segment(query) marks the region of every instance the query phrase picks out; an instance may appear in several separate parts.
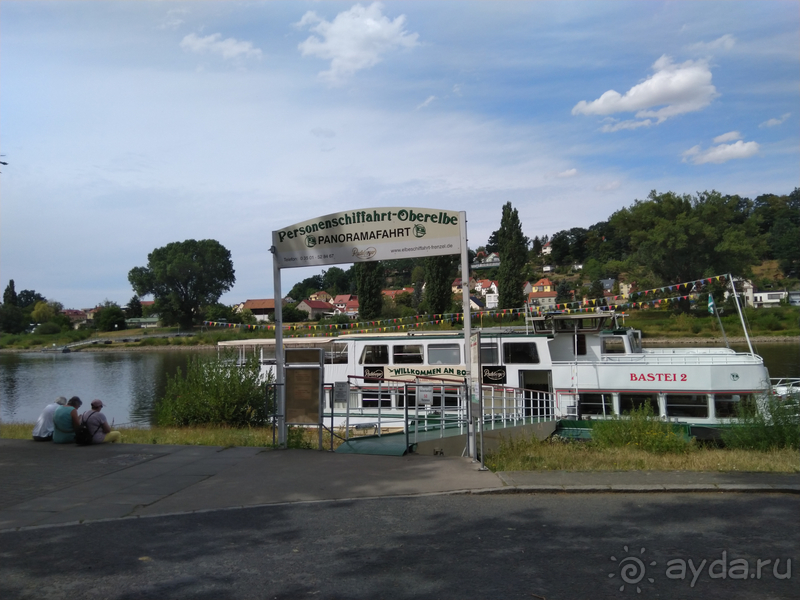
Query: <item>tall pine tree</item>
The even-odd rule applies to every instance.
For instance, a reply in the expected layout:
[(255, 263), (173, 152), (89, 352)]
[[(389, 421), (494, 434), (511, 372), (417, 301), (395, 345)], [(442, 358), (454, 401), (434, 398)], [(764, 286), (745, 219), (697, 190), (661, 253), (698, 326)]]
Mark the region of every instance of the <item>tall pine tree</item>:
[(425, 260), (425, 297), (430, 314), (440, 314), (448, 311), (452, 303), (452, 292), (450, 278), (450, 267), (452, 260), (451, 256), (439, 256), (427, 257)]
[(498, 271), (498, 282), (499, 304), (500, 308), (519, 308), (523, 306), (525, 300), (523, 287), (524, 283), (524, 269), (527, 257), (527, 240), (523, 233), (517, 210), (512, 207), (511, 203), (507, 202), (503, 207), (500, 229), (498, 231), (500, 265)]
[(358, 263), (354, 265), (359, 305), (359, 317), (362, 319), (374, 319), (380, 316), (382, 308), (382, 291), (384, 284), (384, 268), (380, 261), (374, 262)]

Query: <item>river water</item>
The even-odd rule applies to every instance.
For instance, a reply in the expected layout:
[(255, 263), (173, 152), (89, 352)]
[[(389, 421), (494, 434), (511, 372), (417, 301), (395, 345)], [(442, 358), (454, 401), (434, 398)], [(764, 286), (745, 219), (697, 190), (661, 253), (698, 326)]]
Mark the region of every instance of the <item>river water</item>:
[[(34, 423), (45, 405), (54, 401), (57, 396), (79, 396), (87, 409), (90, 401), (96, 397), (104, 401), (104, 414), (118, 425), (149, 427), (155, 402), (163, 396), (168, 376), (173, 376), (179, 367), (184, 370), (190, 357), (202, 352), (215, 354), (215, 349), (193, 350), (156, 350), (144, 352), (105, 351), (101, 352), (79, 352), (66, 354), (33, 352), (29, 353), (0, 353), (0, 421)], [(800, 377), (800, 341), (786, 343), (758, 344), (755, 349), (764, 359), (771, 377)], [(731, 345), (738, 351), (747, 351), (746, 345)]]

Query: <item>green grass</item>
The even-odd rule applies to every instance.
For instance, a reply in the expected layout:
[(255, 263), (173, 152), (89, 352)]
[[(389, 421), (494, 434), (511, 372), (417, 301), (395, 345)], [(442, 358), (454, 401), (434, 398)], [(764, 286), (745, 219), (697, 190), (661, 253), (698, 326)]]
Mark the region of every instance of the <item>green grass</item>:
[(766, 451), (696, 447), (685, 453), (653, 453), (633, 446), (603, 448), (588, 442), (569, 442), (556, 438), (540, 441), (535, 438), (521, 438), (503, 439), (498, 450), (487, 454), (485, 463), (493, 471), (561, 470), (566, 471), (628, 471), (635, 470), (725, 472), (771, 472), (800, 473), (800, 458), (796, 450), (786, 449)]
[[(124, 428), (115, 428), (122, 433), (122, 444), (195, 445), (229, 447), (247, 446), (269, 448), (273, 447), (273, 430), (272, 426), (244, 428), (211, 425), (207, 426), (181, 427)], [(315, 428), (290, 428), (287, 441), (290, 448), (317, 448), (319, 434)], [(33, 424), (0, 424), (0, 438), (30, 440)], [(330, 448), (330, 437), (326, 432), (323, 437), (325, 448)]]

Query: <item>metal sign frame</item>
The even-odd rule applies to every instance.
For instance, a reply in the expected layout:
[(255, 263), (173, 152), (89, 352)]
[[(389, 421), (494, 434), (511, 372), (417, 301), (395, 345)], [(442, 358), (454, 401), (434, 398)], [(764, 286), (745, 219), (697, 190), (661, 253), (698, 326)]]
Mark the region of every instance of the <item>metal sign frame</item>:
[[(331, 214), (272, 231), (273, 279), (275, 303), (276, 375), (279, 445), (285, 448), (287, 436), (283, 333), (281, 270), (287, 268), (362, 262), (443, 255), (461, 254), (462, 301), (464, 316), (464, 346), (468, 388), (471, 380), (470, 354), (466, 346), (471, 334), (471, 320), (469, 290), (469, 268), (467, 238), (467, 219), (465, 210), (457, 212), (446, 209), (378, 207)], [(468, 403), (469, 435), (472, 442), (468, 443), (467, 452), (475, 458), (475, 424), (472, 402)]]

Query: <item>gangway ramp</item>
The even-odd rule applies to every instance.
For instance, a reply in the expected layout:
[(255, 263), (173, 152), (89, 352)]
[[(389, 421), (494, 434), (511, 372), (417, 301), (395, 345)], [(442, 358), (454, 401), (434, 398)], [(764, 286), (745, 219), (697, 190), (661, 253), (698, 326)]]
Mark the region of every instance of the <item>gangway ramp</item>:
[[(405, 431), (351, 438), (335, 449), (339, 453), (402, 456), (410, 452), (425, 455), (461, 456), (467, 444), (467, 434), (466, 427), (458, 425), (432, 428), (415, 432), (412, 424), (410, 429), (407, 443)], [(483, 437), (485, 451), (491, 451), (498, 447), (502, 438), (534, 435), (539, 439), (546, 439), (556, 430), (557, 420), (545, 421), (533, 418), (510, 421), (488, 421), (484, 423)]]

